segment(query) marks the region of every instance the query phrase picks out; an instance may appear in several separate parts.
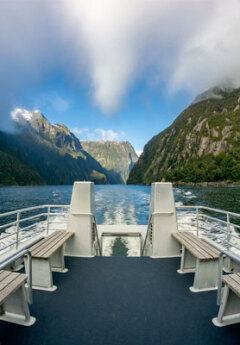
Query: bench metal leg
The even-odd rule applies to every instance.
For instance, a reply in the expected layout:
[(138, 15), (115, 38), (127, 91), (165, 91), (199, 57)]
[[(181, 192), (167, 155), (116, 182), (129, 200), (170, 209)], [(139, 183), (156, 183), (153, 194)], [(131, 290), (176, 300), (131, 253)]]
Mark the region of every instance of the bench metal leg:
[(195, 271), (196, 263), (196, 259), (183, 245), (182, 248), (182, 254), (181, 258), (180, 269), (176, 271), (181, 274), (190, 273)]
[[(32, 261), (32, 288), (35, 289), (51, 291), (56, 291), (57, 287), (53, 285), (53, 281), (51, 267), (50, 261), (47, 259), (41, 259), (33, 258)], [(25, 260), (25, 265), (27, 265), (27, 260)]]
[(221, 303), (219, 309), (218, 316), (211, 321), (217, 326), (220, 327), (233, 324), (238, 323), (240, 322), (240, 298), (230, 289), (226, 286), (223, 289)]
[(65, 264), (64, 255), (63, 246), (62, 246), (51, 256), (50, 261), (51, 266), (51, 270), (55, 272), (65, 273), (69, 270), (65, 268)]
[(30, 326), (34, 324), (36, 320), (35, 318), (30, 316), (29, 308), (28, 303), (26, 298), (25, 287), (21, 286), (18, 290), (7, 299), (0, 308), (0, 320), (2, 320), (26, 326)]
[(196, 267), (193, 286), (189, 289), (193, 292), (197, 292), (213, 290), (217, 289), (218, 277), (218, 260), (202, 261), (201, 262), (198, 258), (196, 261)]
[(240, 264), (239, 264), (236, 262), (232, 260), (228, 257), (225, 257), (227, 258), (224, 258), (224, 263), (223, 268), (225, 272), (230, 273), (235, 273), (240, 272)]

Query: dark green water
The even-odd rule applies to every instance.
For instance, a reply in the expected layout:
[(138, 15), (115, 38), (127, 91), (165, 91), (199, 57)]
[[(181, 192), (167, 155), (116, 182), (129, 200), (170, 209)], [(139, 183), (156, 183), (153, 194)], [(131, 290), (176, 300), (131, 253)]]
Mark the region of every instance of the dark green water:
[[(113, 224), (147, 224), (151, 187), (143, 186), (109, 185), (95, 185), (95, 192), (96, 213), (98, 223)], [(71, 198), (72, 186), (40, 186), (14, 187), (0, 187), (0, 213), (22, 208), (45, 204), (69, 204)], [(198, 187), (186, 187), (174, 188), (174, 192), (176, 205), (202, 205), (240, 213), (240, 187)]]
[[(95, 197), (97, 224), (147, 224), (149, 211), (149, 207), (151, 187), (141, 186), (111, 185), (97, 185), (95, 188)], [(18, 187), (0, 187), (0, 213), (22, 208), (46, 204), (69, 204), (71, 198), (72, 186), (40, 186)], [(240, 214), (240, 187), (198, 187), (186, 187), (174, 188), (175, 201), (177, 206), (186, 205), (202, 205), (234, 212)], [(127, 248), (123, 239), (117, 237), (112, 248), (112, 255), (117, 256), (127, 256)], [(0, 225), (3, 220), (0, 219)], [(12, 215), (8, 220), (11, 220)], [(13, 216), (14, 220), (16, 216)]]

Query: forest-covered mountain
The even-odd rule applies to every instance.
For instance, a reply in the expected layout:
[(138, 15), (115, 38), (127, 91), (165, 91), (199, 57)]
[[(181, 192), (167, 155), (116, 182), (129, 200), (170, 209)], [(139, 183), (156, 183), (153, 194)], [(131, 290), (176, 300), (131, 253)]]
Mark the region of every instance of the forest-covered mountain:
[(179, 115), (172, 125), (151, 139), (145, 146), (142, 154), (130, 173), (128, 180), (128, 184), (150, 184), (155, 181), (192, 182), (207, 182), (230, 181), (228, 182), (240, 181), (240, 89), (224, 89), (215, 87), (197, 97), (193, 103)]
[(0, 184), (5, 185), (50, 184), (71, 184), (77, 180), (93, 181), (96, 183), (124, 183), (119, 173), (112, 170), (109, 171), (98, 162), (92, 155), (85, 151), (77, 137), (63, 124), (57, 124), (53, 125), (38, 111), (31, 112), (23, 109), (15, 109), (12, 113), (12, 118), (16, 127), (14, 133), (5, 133), (0, 131)]
[(126, 141), (119, 142), (113, 141), (100, 141), (96, 142), (92, 141), (81, 141), (81, 144), (84, 150), (100, 163), (102, 167), (106, 169), (112, 180), (116, 183), (126, 183), (129, 173), (137, 160), (139, 159), (134, 149), (130, 143)]

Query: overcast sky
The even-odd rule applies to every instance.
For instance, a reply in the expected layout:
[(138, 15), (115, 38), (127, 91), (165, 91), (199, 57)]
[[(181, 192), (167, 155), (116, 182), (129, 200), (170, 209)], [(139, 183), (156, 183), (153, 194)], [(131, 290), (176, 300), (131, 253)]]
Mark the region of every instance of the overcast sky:
[(0, 0), (0, 83), (1, 87), (0, 102), (1, 127), (11, 129), (9, 113), (16, 107), (21, 107), (31, 110), (38, 108), (50, 121), (63, 123), (70, 127), (80, 139), (102, 140), (129, 140), (140, 151), (149, 139), (170, 124), (179, 113), (191, 102), (195, 95), (215, 85), (228, 84), (239, 87), (240, 81), (240, 0), (69, 0)]

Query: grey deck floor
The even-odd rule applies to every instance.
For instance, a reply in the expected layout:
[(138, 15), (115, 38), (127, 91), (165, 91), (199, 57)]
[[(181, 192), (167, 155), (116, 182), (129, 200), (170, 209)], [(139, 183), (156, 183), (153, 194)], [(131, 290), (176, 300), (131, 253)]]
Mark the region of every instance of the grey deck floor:
[(53, 292), (34, 291), (34, 303), (31, 307), (31, 312), (37, 319), (34, 326), (26, 327), (0, 322), (0, 345), (71, 345), (75, 344), (114, 345), (156, 345), (234, 345), (240, 344), (240, 325), (235, 325), (222, 328), (217, 328), (211, 323), (211, 319), (216, 316), (217, 311), (216, 302), (216, 292), (207, 292), (195, 294), (189, 291), (189, 287), (192, 283), (193, 275), (180, 275), (176, 273), (179, 263), (179, 259), (124, 258), (118, 257), (108, 258), (98, 257), (90, 259), (68, 257), (65, 262), (70, 271), (66, 274), (54, 273), (54, 282), (58, 287), (57, 291)]

